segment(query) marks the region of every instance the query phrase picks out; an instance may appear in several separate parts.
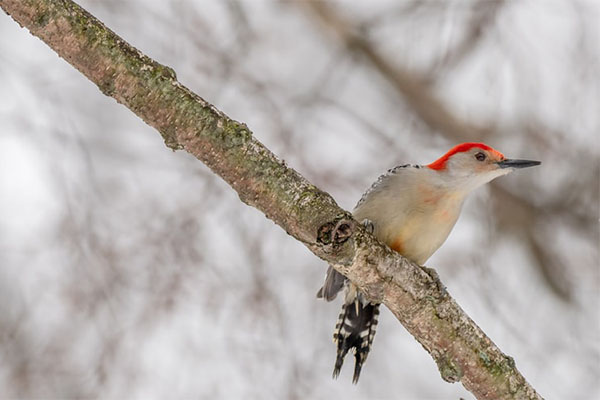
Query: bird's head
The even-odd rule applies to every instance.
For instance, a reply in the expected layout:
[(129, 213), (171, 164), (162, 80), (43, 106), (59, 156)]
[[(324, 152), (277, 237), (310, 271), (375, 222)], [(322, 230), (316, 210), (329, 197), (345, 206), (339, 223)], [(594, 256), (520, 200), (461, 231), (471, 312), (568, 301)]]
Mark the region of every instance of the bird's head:
[(458, 190), (470, 191), (498, 177), (509, 173), (517, 169), (529, 167), (541, 164), (539, 161), (512, 159), (507, 159), (502, 153), (483, 143), (469, 143), (460, 144), (454, 147), (441, 157), (432, 163), (427, 165), (429, 169), (436, 171), (450, 184), (454, 185)]

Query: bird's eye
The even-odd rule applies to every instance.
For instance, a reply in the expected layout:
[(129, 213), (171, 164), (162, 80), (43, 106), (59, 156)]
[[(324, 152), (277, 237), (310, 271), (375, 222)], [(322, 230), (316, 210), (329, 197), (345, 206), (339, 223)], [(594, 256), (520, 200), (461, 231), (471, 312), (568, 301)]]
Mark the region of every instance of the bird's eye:
[(475, 158), (479, 161), (480, 161), (480, 162), (485, 160), (486, 159), (486, 155), (484, 154), (485, 153), (479, 152), (475, 154)]

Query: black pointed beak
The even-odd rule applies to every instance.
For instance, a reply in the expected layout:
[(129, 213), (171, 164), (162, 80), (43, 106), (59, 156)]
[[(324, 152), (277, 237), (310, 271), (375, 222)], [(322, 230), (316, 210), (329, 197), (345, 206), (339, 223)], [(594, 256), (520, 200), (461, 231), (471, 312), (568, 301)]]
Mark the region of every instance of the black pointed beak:
[(530, 167), (539, 165), (542, 163), (539, 161), (528, 160), (514, 159), (507, 159), (497, 162), (497, 165), (501, 168), (513, 168), (517, 169)]

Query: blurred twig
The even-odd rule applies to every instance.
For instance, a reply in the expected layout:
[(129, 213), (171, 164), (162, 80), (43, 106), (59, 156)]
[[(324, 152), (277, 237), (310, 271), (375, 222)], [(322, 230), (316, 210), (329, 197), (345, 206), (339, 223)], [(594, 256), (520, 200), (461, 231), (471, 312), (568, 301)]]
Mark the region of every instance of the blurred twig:
[(423, 77), (418, 75), (414, 72), (393, 63), (383, 55), (350, 23), (343, 18), (325, 2), (317, 1), (299, 2), (313, 12), (326, 27), (334, 31), (343, 44), (352, 51), (360, 54), (384, 77), (402, 94), (404, 99), (415, 111), (430, 129), (463, 141), (473, 140), (486, 134), (488, 129), (469, 124), (459, 119), (444, 105), (431, 92), (423, 82)]
[(436, 76), (441, 69), (449, 70), (455, 67), (464, 60), (478, 48), (480, 47), (485, 37), (497, 15), (505, 4), (504, 0), (496, 0), (494, 1), (486, 1), (476, 2), (472, 9), (474, 14), (467, 27), (467, 31), (460, 42), (452, 48), (445, 51), (444, 55), (425, 73), (428, 82), (434, 81)]

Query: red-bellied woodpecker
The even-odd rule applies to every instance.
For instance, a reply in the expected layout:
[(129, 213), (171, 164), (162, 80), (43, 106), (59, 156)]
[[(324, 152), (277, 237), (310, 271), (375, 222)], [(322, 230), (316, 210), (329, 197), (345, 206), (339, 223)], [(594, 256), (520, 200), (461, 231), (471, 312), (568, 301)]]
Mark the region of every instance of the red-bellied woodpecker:
[[(540, 161), (506, 159), (502, 153), (482, 143), (464, 143), (456, 146), (434, 162), (425, 166), (405, 164), (391, 169), (379, 178), (362, 197), (353, 211), (355, 219), (362, 222), (380, 240), (405, 257), (421, 265), (443, 244), (458, 219), (464, 199), (474, 189), (498, 177), (509, 173), (516, 169), (539, 165)], [(333, 337), (337, 347), (337, 356), (333, 374), (334, 379), (339, 375), (345, 355), (352, 349), (355, 355), (354, 384), (358, 381), (361, 369), (371, 348), (377, 322), (379, 304), (369, 303), (346, 278), (330, 266), (323, 286), (316, 295), (330, 302), (345, 287), (346, 293), (343, 307), (338, 319)]]

